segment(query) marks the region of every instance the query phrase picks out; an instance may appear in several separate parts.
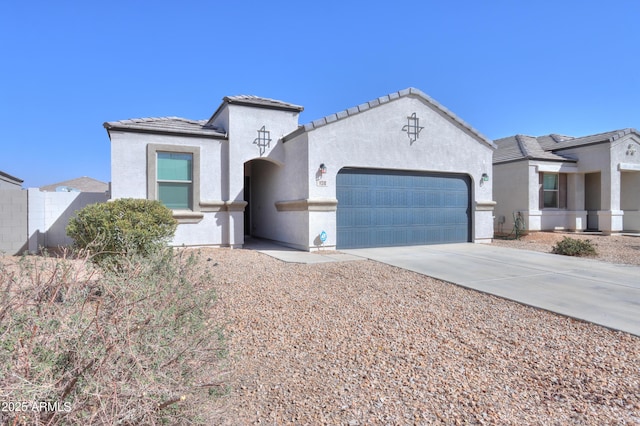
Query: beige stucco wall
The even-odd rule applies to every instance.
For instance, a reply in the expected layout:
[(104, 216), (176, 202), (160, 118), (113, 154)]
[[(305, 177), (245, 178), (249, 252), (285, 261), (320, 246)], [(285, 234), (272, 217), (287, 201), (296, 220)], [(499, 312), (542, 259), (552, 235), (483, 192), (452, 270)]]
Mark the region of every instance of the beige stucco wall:
[[(491, 162), (493, 149), (463, 128), (446, 117), (418, 96), (407, 96), (307, 132), (309, 149), (307, 182), (310, 200), (336, 200), (336, 175), (343, 167), (356, 167), (456, 173), (469, 175), (471, 182), (473, 218), (472, 237), (475, 242), (490, 241), (493, 236), (493, 211), (475, 209), (476, 203), (492, 202), (492, 177)], [(328, 237), (325, 246), (336, 246), (336, 226), (335, 211), (313, 212), (310, 218), (308, 238), (312, 246), (321, 231), (326, 231)], [(407, 117), (415, 112), (420, 121), (421, 131), (417, 139), (412, 143), (403, 128), (407, 123)], [(327, 173), (321, 178), (327, 185), (317, 186), (317, 172), (322, 162), (327, 168)], [(480, 185), (482, 173), (488, 173), (490, 180)], [(286, 143), (301, 143), (298, 139)]]
[[(223, 154), (227, 141), (213, 138), (161, 135), (111, 130), (111, 195), (112, 199), (123, 198), (147, 198), (147, 146), (151, 144), (196, 147), (200, 148), (200, 203), (207, 205), (223, 204), (222, 189), (229, 186), (227, 176), (223, 173), (226, 163)], [(221, 245), (227, 236), (222, 232), (229, 224), (228, 211), (202, 211), (202, 218), (196, 223), (183, 223), (179, 225), (173, 241), (174, 245)]]
[(520, 213), (528, 217), (527, 212), (530, 210), (531, 204), (529, 197), (529, 161), (517, 161), (493, 166), (493, 186), (494, 196), (496, 203), (494, 214), (495, 218), (495, 228), (496, 232), (505, 233), (511, 233), (515, 226), (514, 215)]
[[(284, 142), (282, 138), (298, 129), (298, 112), (225, 103), (212, 119), (213, 124), (227, 132), (227, 140), (206, 138), (138, 133), (110, 130), (112, 161), (112, 198), (147, 198), (147, 145), (152, 144), (198, 147), (200, 151), (200, 199), (204, 204), (226, 206), (216, 211), (200, 210), (201, 219), (179, 224), (173, 245), (224, 245), (239, 246), (244, 243), (244, 195), (245, 175), (251, 178), (251, 194), (249, 208), (253, 235), (275, 240), (300, 249), (312, 249), (317, 246), (319, 233), (324, 231), (329, 235), (324, 247), (336, 246), (336, 198), (335, 177), (342, 167), (359, 167), (456, 173), (470, 176), (473, 215), (471, 236), (475, 242), (489, 242), (493, 236), (492, 144), (484, 141), (419, 96), (408, 95), (306, 132), (296, 133)], [(417, 140), (412, 143), (403, 128), (412, 113), (416, 113), (423, 128)], [(262, 126), (270, 132), (271, 144), (263, 151), (254, 143)], [(329, 171), (321, 179), (326, 183), (319, 187), (317, 174), (320, 163), (324, 163)], [(489, 182), (480, 182), (483, 172), (489, 175)]]

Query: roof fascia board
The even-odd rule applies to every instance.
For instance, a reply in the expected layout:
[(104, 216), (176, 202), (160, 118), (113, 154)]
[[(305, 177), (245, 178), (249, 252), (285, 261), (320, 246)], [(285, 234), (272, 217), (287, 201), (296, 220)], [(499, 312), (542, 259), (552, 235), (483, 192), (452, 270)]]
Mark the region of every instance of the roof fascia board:
[(408, 91), (407, 95), (416, 95), (434, 107), (446, 117), (461, 126), (461, 129), (469, 134), (481, 142), (482, 142), (494, 149), (498, 147), (489, 139), (483, 135), (476, 129), (463, 120), (447, 108), (420, 90), (415, 88), (410, 88), (399, 92), (400, 96), (407, 96), (404, 94)]
[(24, 182), (23, 180), (13, 176), (4, 172), (0, 171), (0, 176), (7, 179), (11, 183), (21, 184)]
[(162, 135), (177, 136), (196, 137), (214, 139), (221, 139), (226, 140), (228, 136), (217, 133), (214, 134), (206, 132), (182, 131), (143, 128), (135, 126), (125, 125), (120, 125), (106, 122), (103, 125), (110, 135), (112, 131), (116, 131), (134, 133), (155, 134)]
[(262, 104), (250, 101), (251, 100), (233, 99), (229, 97), (224, 97), (224, 102), (234, 105), (245, 106), (254, 108), (258, 108), (280, 110), (292, 112), (302, 112), (303, 108), (298, 106), (293, 106), (270, 104)]
[(497, 162), (493, 162), (493, 165), (496, 165), (512, 163), (523, 161), (542, 161), (547, 162), (552, 161), (560, 164), (571, 163), (577, 163), (578, 161), (573, 159), (559, 160), (551, 160), (547, 158), (529, 157), (522, 157), (524, 158), (511, 159)]
[(546, 151), (554, 153), (556, 153), (560, 151), (568, 150), (585, 147), (599, 145), (612, 143), (611, 142), (610, 140), (603, 140), (605, 141), (600, 141), (583, 144), (577, 144), (572, 146), (553, 148), (546, 150)]
[(560, 163), (556, 164), (533, 164), (535, 167), (537, 172), (562, 173), (578, 173), (578, 169), (577, 165), (569, 165), (565, 163)]
[(218, 107), (211, 116), (207, 122), (207, 124), (213, 123), (220, 113), (229, 105), (235, 105), (255, 108), (259, 108), (286, 111), (300, 113), (305, 109), (300, 106), (272, 105), (255, 103), (248, 100), (232, 99), (231, 97), (225, 96), (222, 103)]

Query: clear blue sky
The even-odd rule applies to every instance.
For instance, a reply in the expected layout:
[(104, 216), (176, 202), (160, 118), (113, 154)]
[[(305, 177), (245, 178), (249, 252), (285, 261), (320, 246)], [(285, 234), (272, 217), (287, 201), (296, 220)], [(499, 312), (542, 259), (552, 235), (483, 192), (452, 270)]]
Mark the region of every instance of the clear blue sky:
[(629, 127), (640, 128), (640, 0), (530, 1), (520, 0), (312, 1), (163, 1), (52, 1), (6, 0), (0, 2), (0, 170), (25, 180), (24, 187), (40, 186), (86, 175), (105, 181), (110, 181), (110, 145), (103, 122), (140, 117), (177, 116), (194, 119), (208, 118), (226, 95), (250, 94), (304, 105), (301, 124), (407, 87), (420, 88), (492, 140), (518, 133), (534, 135), (557, 133), (579, 136)]

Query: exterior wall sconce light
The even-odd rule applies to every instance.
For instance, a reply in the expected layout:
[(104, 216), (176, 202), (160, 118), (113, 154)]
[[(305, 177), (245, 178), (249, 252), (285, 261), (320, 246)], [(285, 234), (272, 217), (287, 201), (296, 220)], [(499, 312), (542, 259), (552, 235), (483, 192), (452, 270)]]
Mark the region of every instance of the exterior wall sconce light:
[(321, 163), (319, 167), (319, 170), (320, 174), (326, 174), (327, 172), (327, 168), (325, 164), (323, 163)]
[(482, 182), (487, 182), (489, 181), (489, 177), (487, 173), (483, 173), (481, 178)]

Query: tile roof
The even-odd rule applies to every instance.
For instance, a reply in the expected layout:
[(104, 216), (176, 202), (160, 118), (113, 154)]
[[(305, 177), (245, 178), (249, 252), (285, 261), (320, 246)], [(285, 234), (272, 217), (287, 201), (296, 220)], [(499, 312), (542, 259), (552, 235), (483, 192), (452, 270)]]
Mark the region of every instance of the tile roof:
[(183, 134), (202, 136), (208, 136), (218, 138), (226, 138), (226, 133), (224, 130), (206, 125), (208, 120), (193, 120), (177, 117), (152, 117), (150, 118), (140, 118), (108, 122), (106, 122), (102, 125), (108, 130), (125, 130), (154, 133)]
[(497, 149), (493, 155), (493, 163), (495, 164), (516, 161), (525, 159), (532, 160), (571, 161), (575, 160), (545, 151), (541, 146), (537, 138), (524, 135), (515, 135), (509, 137), (496, 140), (493, 142), (497, 145)]
[(448, 109), (420, 90), (415, 88), (410, 87), (378, 98), (351, 108), (324, 117), (299, 127), (298, 129), (283, 138), (284, 142), (302, 133), (311, 131), (334, 122), (363, 112), (394, 100), (412, 95), (421, 98), (441, 112), (449, 118), (460, 125), (477, 138), (488, 145), (495, 148), (493, 142), (487, 138)]
[(304, 107), (278, 100), (250, 95), (238, 95), (236, 96), (228, 96), (223, 98), (223, 101), (232, 104), (263, 107), (274, 109), (280, 109), (300, 112), (304, 110)]
[(560, 161), (565, 162), (569, 161), (574, 163), (577, 159), (556, 153), (564, 149), (601, 143), (609, 143), (627, 135), (633, 133), (640, 135), (635, 129), (628, 128), (626, 129), (618, 130), (580, 137), (575, 137), (563, 135), (553, 134), (537, 137), (518, 135), (512, 136), (494, 141), (498, 147), (493, 156), (493, 163), (496, 164), (526, 159)]
[(631, 133), (635, 133), (640, 135), (635, 129), (627, 128), (628, 129), (623, 129), (575, 138), (576, 137), (571, 137), (555, 135), (550, 135), (546, 137), (539, 138), (544, 149), (547, 150), (556, 151), (562, 149), (594, 144), (612, 142)]
[(57, 188), (64, 187), (74, 189), (80, 192), (107, 192), (109, 188), (109, 184), (86, 176), (81, 177), (56, 183), (40, 187), (40, 191), (52, 192), (56, 192)]

